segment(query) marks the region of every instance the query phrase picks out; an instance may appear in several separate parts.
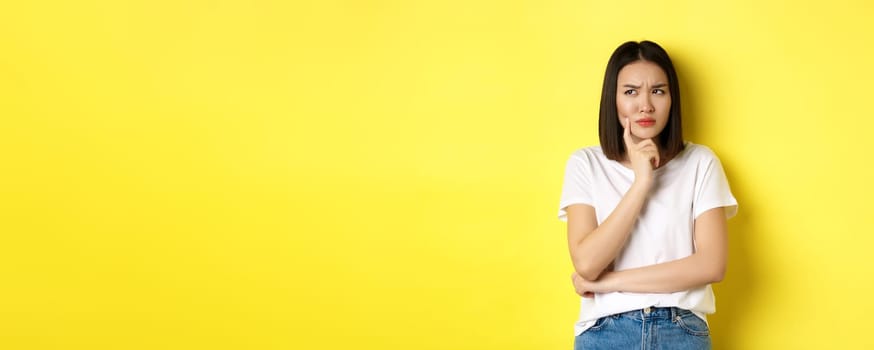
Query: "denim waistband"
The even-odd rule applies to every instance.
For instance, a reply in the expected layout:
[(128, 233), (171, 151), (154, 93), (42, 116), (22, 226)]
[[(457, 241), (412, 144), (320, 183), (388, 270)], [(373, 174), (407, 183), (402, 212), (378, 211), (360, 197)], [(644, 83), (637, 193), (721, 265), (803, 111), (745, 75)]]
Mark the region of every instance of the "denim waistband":
[(691, 313), (691, 311), (675, 307), (648, 307), (642, 309), (634, 310), (613, 315), (611, 316), (617, 317), (622, 316), (637, 319), (665, 319), (672, 320), (682, 314)]

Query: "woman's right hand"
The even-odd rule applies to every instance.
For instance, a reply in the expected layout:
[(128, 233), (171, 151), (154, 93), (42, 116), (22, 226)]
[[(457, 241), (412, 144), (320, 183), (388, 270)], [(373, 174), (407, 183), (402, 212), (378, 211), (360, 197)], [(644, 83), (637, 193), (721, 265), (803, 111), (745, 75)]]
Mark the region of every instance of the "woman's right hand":
[(653, 170), (658, 167), (660, 162), (658, 146), (652, 139), (645, 139), (635, 143), (631, 135), (630, 118), (625, 118), (624, 139), (627, 156), (633, 170), (635, 177), (635, 182), (640, 181), (646, 181), (646, 184), (651, 184), (653, 177)]

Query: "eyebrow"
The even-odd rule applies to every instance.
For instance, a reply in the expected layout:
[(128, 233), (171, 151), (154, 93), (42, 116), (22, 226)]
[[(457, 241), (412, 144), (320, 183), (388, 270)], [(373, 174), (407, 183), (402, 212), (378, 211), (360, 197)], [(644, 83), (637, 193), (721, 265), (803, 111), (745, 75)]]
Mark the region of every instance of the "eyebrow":
[[(657, 83), (652, 86), (652, 88), (660, 88), (664, 87), (668, 85), (667, 83)], [(638, 86), (630, 84), (624, 84), (621, 86), (625, 87), (638, 89), (642, 86)]]

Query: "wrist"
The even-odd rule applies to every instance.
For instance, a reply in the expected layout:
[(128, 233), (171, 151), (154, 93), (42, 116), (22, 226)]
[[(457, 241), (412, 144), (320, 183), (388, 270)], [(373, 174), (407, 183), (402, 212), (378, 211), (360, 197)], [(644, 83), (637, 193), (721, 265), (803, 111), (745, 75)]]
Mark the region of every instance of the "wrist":
[(622, 291), (619, 285), (620, 278), (620, 274), (614, 271), (605, 272), (603, 277), (600, 279), (601, 285), (601, 293), (607, 293), (620, 292)]
[(638, 189), (643, 191), (648, 192), (653, 185), (654, 181), (651, 177), (640, 177), (636, 176), (632, 183), (631, 189)]
[(619, 292), (620, 290), (617, 279), (617, 273), (612, 271), (606, 272), (599, 278), (598, 282), (599, 284), (598, 293), (606, 293)]

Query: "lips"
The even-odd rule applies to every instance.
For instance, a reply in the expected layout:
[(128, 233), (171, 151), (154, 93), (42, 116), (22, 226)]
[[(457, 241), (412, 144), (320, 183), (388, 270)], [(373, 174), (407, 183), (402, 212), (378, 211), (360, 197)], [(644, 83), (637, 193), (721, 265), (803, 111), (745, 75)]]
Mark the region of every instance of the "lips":
[(650, 127), (656, 124), (654, 119), (643, 118), (634, 122), (643, 127)]

